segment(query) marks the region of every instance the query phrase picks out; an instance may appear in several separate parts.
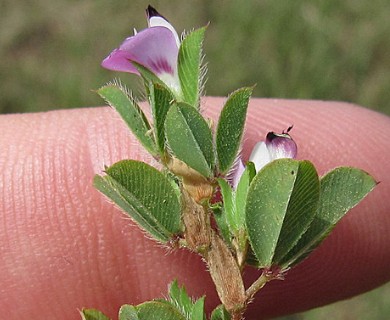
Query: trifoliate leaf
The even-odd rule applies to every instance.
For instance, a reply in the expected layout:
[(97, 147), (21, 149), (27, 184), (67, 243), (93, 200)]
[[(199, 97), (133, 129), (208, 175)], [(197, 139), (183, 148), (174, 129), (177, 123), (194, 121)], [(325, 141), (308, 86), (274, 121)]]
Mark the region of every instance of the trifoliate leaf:
[(135, 222), (157, 240), (166, 243), (173, 237), (181, 232), (181, 206), (177, 194), (167, 176), (145, 163), (132, 160), (123, 160), (106, 169), (106, 176), (95, 176), (94, 181), (95, 187), (109, 198), (133, 218)]
[(376, 185), (376, 181), (367, 173), (359, 169), (348, 167), (340, 167), (331, 171), (320, 180), (320, 190), (321, 194), (318, 209), (314, 219), (307, 231), (283, 260), (281, 264), (285, 267), (296, 265), (309, 255), (310, 252), (320, 245), (325, 238), (326, 238), (337, 223), (348, 211), (359, 203)]
[(319, 180), (314, 166), (309, 161), (299, 161), (291, 159), (280, 159), (270, 163), (257, 173), (250, 186), (247, 199), (246, 210), (246, 221), (249, 239), (253, 251), (259, 261), (261, 267), (269, 267), (280, 262), (287, 253), (297, 242), (312, 221), (316, 212), (319, 198)]
[(218, 164), (220, 172), (224, 174), (230, 169), (237, 157), (241, 142), (246, 116), (249, 101), (253, 88), (242, 88), (232, 93), (228, 98), (220, 115), (216, 133), (216, 147), (218, 159)]
[(136, 137), (149, 153), (155, 156), (157, 151), (149, 123), (144, 114), (134, 99), (131, 98), (124, 88), (114, 84), (110, 84), (101, 88), (97, 92), (107, 103), (117, 111)]
[(168, 112), (165, 123), (165, 132), (167, 141), (170, 149), (177, 158), (206, 177), (211, 177), (213, 173), (214, 161), (214, 157), (212, 137), (211, 131), (207, 123), (197, 110), (187, 104), (181, 103), (173, 105)]

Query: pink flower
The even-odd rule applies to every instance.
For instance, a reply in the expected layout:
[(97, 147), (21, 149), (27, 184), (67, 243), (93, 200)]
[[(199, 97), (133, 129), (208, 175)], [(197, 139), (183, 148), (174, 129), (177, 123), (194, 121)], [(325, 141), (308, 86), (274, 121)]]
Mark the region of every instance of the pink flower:
[(257, 143), (253, 149), (249, 161), (254, 163), (257, 172), (267, 164), (272, 161), (277, 159), (284, 158), (295, 158), (297, 154), (297, 145), (288, 133), (292, 129), (290, 128), (285, 132), (278, 134), (273, 132), (269, 132), (266, 137), (266, 142), (262, 141)]
[(140, 64), (151, 71), (176, 93), (181, 92), (177, 68), (178, 50), (179, 52), (180, 42), (178, 34), (170, 23), (152, 7), (148, 5), (147, 12), (148, 28), (141, 31), (128, 38), (117, 48), (112, 51), (108, 57), (104, 59), (101, 65), (105, 68), (110, 70), (140, 74), (132, 62)]
[[(295, 158), (297, 154), (297, 146), (295, 142), (289, 134), (291, 127), (284, 132), (279, 134), (273, 132), (269, 132), (266, 137), (265, 141), (258, 142), (253, 149), (249, 159), (249, 161), (253, 162), (255, 166), (257, 172), (263, 168), (267, 164), (277, 159), (284, 158)], [(229, 175), (228, 179), (235, 190), (243, 173), (245, 169), (245, 167), (241, 159), (238, 160), (232, 171)]]

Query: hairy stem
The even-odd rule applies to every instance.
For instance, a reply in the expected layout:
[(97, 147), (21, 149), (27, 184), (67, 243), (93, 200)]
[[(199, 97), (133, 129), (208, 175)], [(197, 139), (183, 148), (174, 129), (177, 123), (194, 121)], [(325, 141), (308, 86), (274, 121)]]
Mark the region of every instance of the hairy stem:
[(266, 283), (272, 280), (276, 279), (280, 279), (281, 275), (278, 273), (273, 273), (268, 270), (264, 270), (260, 276), (246, 291), (246, 297), (247, 301), (250, 301), (258, 291), (264, 287)]
[(213, 231), (211, 239), (212, 240), (210, 250), (203, 255), (208, 265), (211, 276), (214, 282), (219, 296), (227, 311), (233, 314), (241, 314), (245, 308), (247, 298), (246, 300), (245, 290), (240, 269), (233, 255), (222, 239)]
[(210, 214), (207, 208), (194, 200), (190, 193), (195, 188), (190, 188), (188, 192), (185, 184), (183, 186), (183, 222), (185, 226), (185, 239), (187, 244), (187, 248), (200, 254), (208, 265), (211, 277), (214, 283), (219, 297), (228, 312), (232, 315), (232, 319), (241, 319), (246, 306), (247, 299), (245, 294), (245, 290), (242, 278), (241, 270), (234, 256), (223, 240), (220, 237), (211, 227), (210, 222)]

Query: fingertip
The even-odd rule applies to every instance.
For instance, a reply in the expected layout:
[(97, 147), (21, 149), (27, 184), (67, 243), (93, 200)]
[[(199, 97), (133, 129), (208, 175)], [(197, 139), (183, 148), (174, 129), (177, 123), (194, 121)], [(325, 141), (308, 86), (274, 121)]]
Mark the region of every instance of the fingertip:
[[(120, 304), (137, 303), (163, 295), (169, 282), (176, 278), (187, 286), (191, 295), (200, 296), (207, 292), (209, 308), (217, 303), (215, 291), (203, 263), (197, 255), (183, 251), (171, 254), (148, 239), (127, 218), (92, 187), (93, 175), (101, 173), (104, 167), (122, 159), (136, 159), (156, 165), (154, 161), (140, 146), (114, 110), (107, 108), (94, 108), (30, 115), (13, 116), (4, 121), (2, 129), (9, 128), (6, 138), (1, 139), (3, 178), (10, 192), (20, 191), (23, 196), (16, 207), (3, 193), (3, 213), (6, 233), (2, 234), (2, 243), (9, 243), (9, 239), (17, 239), (3, 257), (13, 262), (13, 270), (0, 263), (2, 280), (13, 276), (17, 281), (3, 280), (8, 285), (6, 303), (17, 304), (21, 297), (27, 306), (35, 309), (37, 316), (42, 314), (64, 316), (63, 308), (71, 319), (73, 310), (84, 306), (98, 307), (114, 316)], [(374, 112), (345, 103), (271, 99), (253, 99), (250, 103), (243, 150), (244, 157), (248, 157), (252, 147), (270, 131), (281, 131), (294, 124), (291, 134), (298, 144), (298, 158), (312, 161), (322, 174), (336, 166), (349, 165), (363, 168), (381, 182), (361, 204), (350, 212), (320, 248), (302, 264), (288, 273), (285, 281), (272, 283), (263, 290), (250, 308), (248, 318), (256, 318), (260, 314), (265, 317), (300, 311), (363, 292), (389, 280), (388, 267), (390, 263), (390, 223), (388, 195), (390, 191), (389, 135), (390, 123), (389, 118)], [(225, 98), (207, 98), (202, 103), (206, 114), (217, 120)], [(20, 173), (33, 172), (34, 179), (25, 180), (27, 184), (21, 184)], [(34, 286), (43, 289), (42, 297), (34, 297)], [(34, 275), (28, 279), (17, 277), (20, 270), (25, 274)], [(257, 272), (248, 268), (246, 275), (252, 278)], [(9, 219), (14, 215), (21, 218), (17, 224)], [(19, 152), (6, 154), (11, 147)], [(15, 123), (20, 133), (14, 135)], [(25, 246), (30, 242), (34, 247)]]

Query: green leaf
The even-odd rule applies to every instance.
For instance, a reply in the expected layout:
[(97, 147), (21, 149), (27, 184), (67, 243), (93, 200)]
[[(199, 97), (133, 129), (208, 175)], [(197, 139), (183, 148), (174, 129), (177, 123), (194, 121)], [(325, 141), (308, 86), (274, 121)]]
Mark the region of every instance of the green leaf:
[(175, 235), (181, 233), (181, 206), (176, 192), (167, 177), (154, 168), (144, 163), (132, 160), (123, 160), (106, 169), (106, 176), (95, 176), (94, 181), (95, 187), (109, 198), (133, 218), (135, 222), (157, 240), (166, 243)]
[(226, 219), (226, 215), (224, 211), (219, 205), (216, 205), (212, 207), (211, 208), (213, 212), (213, 215), (218, 227), (219, 233), (222, 237), (225, 242), (226, 243), (231, 247), (232, 247), (231, 240), (231, 234)]
[(316, 212), (319, 198), (319, 182), (316, 170), (310, 162), (290, 159), (280, 159), (272, 162), (259, 171), (253, 180), (249, 189), (246, 208), (246, 223), (251, 246), (259, 262), (261, 267), (268, 267), (279, 262), (297, 242), (312, 221)]
[(192, 312), (191, 312), (189, 320), (205, 320), (206, 318), (204, 310), (204, 302), (205, 298), (204, 297), (200, 297), (193, 305)]
[(234, 237), (239, 248), (242, 249), (246, 246), (247, 240), (245, 220), (245, 207), (247, 194), (251, 180), (252, 180), (256, 173), (253, 163), (249, 162), (248, 163), (245, 170), (241, 177), (236, 190), (234, 191), (227, 181), (221, 178), (217, 179), (219, 184), (223, 201), (223, 208), (213, 208), (214, 216), (221, 234), (226, 243), (227, 243), (231, 246), (232, 237)]
[(151, 128), (144, 114), (136, 102), (129, 95), (123, 87), (114, 84), (110, 84), (101, 88), (97, 91), (100, 96), (112, 107), (117, 111), (136, 137), (149, 153), (156, 156), (156, 146), (151, 133)]
[(230, 315), (226, 310), (223, 305), (219, 305), (218, 307), (214, 309), (211, 315), (211, 316), (210, 320), (231, 320), (231, 316)]
[(202, 72), (201, 68), (202, 56), (202, 45), (206, 28), (205, 26), (192, 32), (184, 38), (179, 49), (178, 60), (178, 73), (184, 100), (184, 101), (197, 109), (199, 105), (199, 97), (200, 93)]
[(246, 202), (250, 184), (256, 174), (255, 165), (251, 162), (247, 162), (245, 170), (241, 177), (236, 190), (235, 196), (236, 218), (236, 223), (239, 229), (243, 228), (245, 225), (245, 210)]
[(181, 103), (173, 105), (168, 112), (165, 123), (165, 131), (168, 144), (171, 150), (176, 157), (201, 174), (206, 177), (212, 176), (214, 164), (214, 157), (212, 137), (211, 131), (207, 123), (197, 110), (187, 104)]
[(176, 280), (170, 284), (169, 291), (169, 300), (162, 299), (145, 302), (137, 306), (127, 305), (122, 306), (119, 313), (119, 320), (169, 320), (205, 320), (204, 305), (204, 297), (201, 298), (194, 302), (192, 300), (188, 295), (184, 287), (179, 287)]
[(111, 319), (98, 310), (94, 309), (82, 309), (81, 314), (81, 316), (83, 320), (109, 320)]
[(216, 147), (220, 172), (224, 174), (230, 169), (237, 157), (241, 142), (246, 116), (249, 101), (253, 88), (242, 88), (232, 93), (228, 98), (220, 115), (216, 133)]
[(238, 220), (236, 212), (235, 199), (233, 191), (231, 187), (227, 182), (226, 180), (219, 178), (217, 180), (220, 186), (222, 196), (223, 200), (223, 213), (225, 216), (227, 224), (231, 233), (234, 234), (239, 230)]
[(139, 320), (186, 320), (186, 318), (172, 305), (168, 303), (161, 301), (150, 301), (136, 306), (137, 311)]
[(137, 312), (135, 307), (131, 305), (122, 305), (119, 311), (119, 320), (139, 320)]
[(203, 320), (205, 316), (204, 315), (204, 297), (200, 298), (194, 303), (188, 295), (184, 286), (179, 287), (176, 280), (171, 283), (169, 290), (170, 301), (172, 305), (176, 307), (187, 320)]
[(180, 310), (183, 315), (189, 315), (192, 311), (193, 304), (190, 297), (188, 295), (186, 291), (184, 286), (180, 287), (179, 288), (178, 284), (176, 280), (170, 284), (169, 290), (169, 294), (170, 300), (173, 304), (175, 306)]
[(309, 228), (299, 241), (283, 260), (282, 264), (285, 267), (296, 265), (309, 255), (311, 251), (318, 247), (329, 234), (342, 217), (352, 208), (356, 206), (376, 185), (376, 181), (367, 173), (359, 169), (348, 167), (341, 167), (333, 170), (324, 176), (320, 182), (320, 191), (321, 193), (319, 205), (314, 219)]
[(161, 155), (165, 153), (165, 129), (164, 125), (167, 113), (172, 104), (174, 98), (171, 92), (165, 87), (158, 84), (150, 84), (150, 93), (149, 97), (153, 115), (154, 123), (154, 127), (156, 138), (157, 146)]

